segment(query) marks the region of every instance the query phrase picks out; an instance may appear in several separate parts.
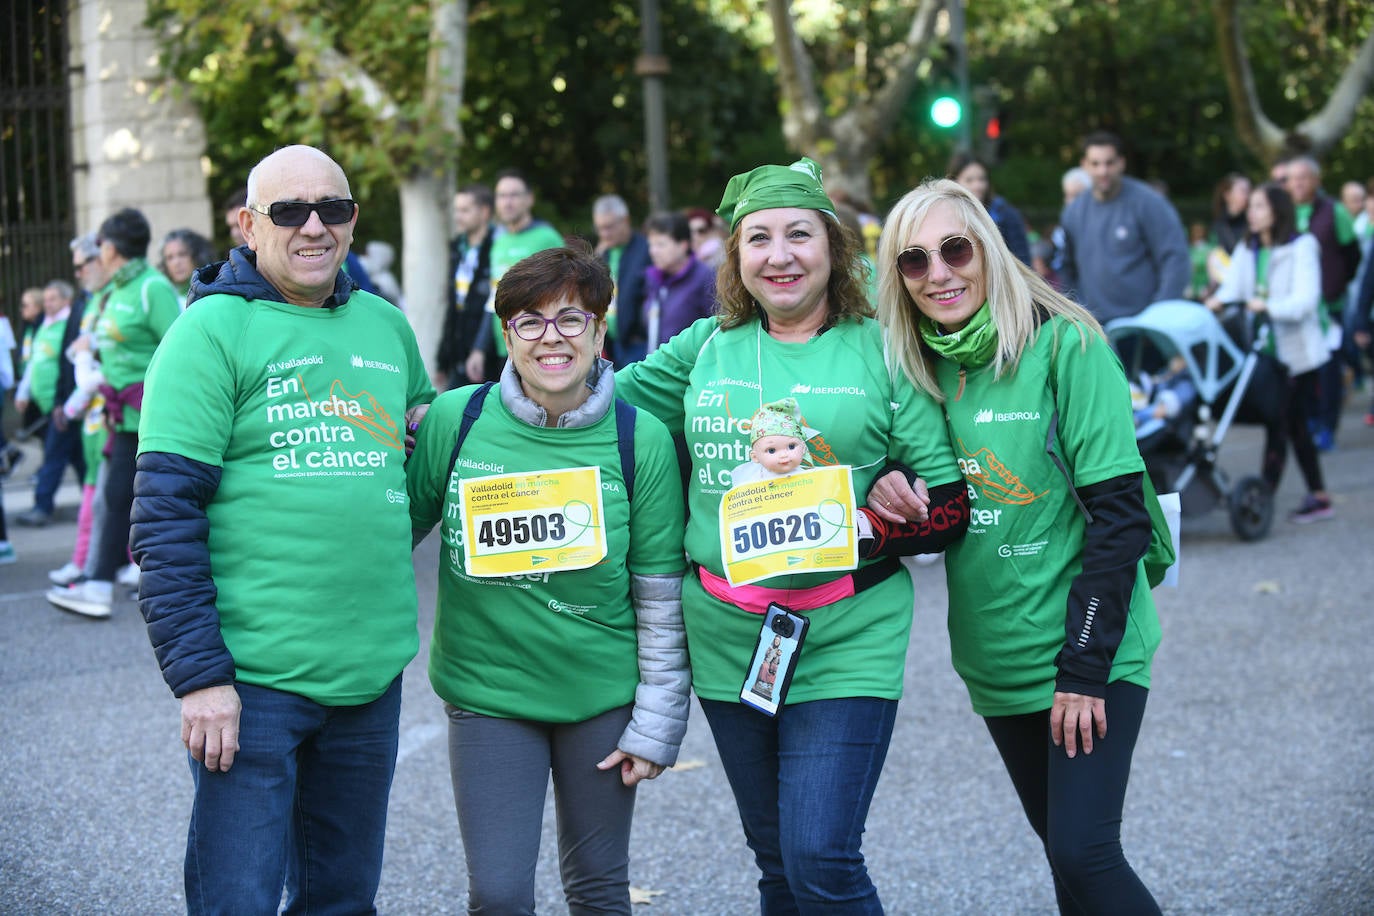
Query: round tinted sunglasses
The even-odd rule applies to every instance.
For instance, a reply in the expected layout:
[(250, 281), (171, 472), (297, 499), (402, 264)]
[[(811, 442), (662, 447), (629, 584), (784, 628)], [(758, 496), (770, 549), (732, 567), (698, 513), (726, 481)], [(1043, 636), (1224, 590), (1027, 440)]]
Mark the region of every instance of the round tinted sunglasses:
[[(932, 256), (938, 250), (910, 247), (900, 252), (896, 259), (897, 270), (906, 278), (915, 281), (924, 279), (929, 272)], [(956, 270), (967, 266), (973, 258), (974, 242), (963, 235), (944, 239), (938, 247), (939, 257), (949, 269)]]
[(317, 213), (322, 223), (330, 226), (348, 222), (355, 212), (356, 202), (351, 199), (328, 199), (314, 202), (296, 201), (277, 201), (265, 207), (259, 204), (248, 204), (249, 209), (269, 217), (273, 224), (280, 227), (298, 227), (303, 225), (309, 220), (311, 212)]

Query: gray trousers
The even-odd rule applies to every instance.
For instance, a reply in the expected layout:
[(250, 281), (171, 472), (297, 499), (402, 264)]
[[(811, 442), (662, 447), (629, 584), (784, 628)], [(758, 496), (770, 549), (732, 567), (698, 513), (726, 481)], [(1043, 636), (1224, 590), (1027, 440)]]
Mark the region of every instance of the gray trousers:
[(595, 765), (613, 751), (631, 716), (631, 704), (579, 723), (559, 724), (487, 717), (447, 705), (452, 782), (468, 874), (468, 914), (534, 914), (535, 875), (549, 774), (553, 776), (562, 882), (570, 914), (630, 914), (628, 852), (635, 792), (622, 784), (618, 767), (602, 772)]

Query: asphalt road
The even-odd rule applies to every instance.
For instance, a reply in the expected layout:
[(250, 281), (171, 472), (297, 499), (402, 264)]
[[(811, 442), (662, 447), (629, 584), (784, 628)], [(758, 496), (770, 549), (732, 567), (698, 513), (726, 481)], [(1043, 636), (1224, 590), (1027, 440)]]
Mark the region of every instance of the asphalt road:
[[(1323, 457), (1337, 517), (1308, 527), (1277, 521), (1271, 537), (1255, 544), (1237, 541), (1222, 510), (1185, 520), (1181, 588), (1156, 591), (1165, 630), (1127, 802), (1124, 832), (1126, 853), (1167, 914), (1374, 914), (1374, 577), (1367, 554), (1374, 525), (1374, 433), (1352, 406), (1336, 451)], [(175, 702), (163, 685), (134, 603), (122, 598), (111, 621), (95, 622), (55, 611), (43, 600), (47, 572), (69, 558), (76, 491), (63, 493), (64, 520), (40, 531), (10, 528), (21, 561), (0, 571), (0, 912), (19, 914), (173, 914), (183, 911), (180, 860), (191, 793)], [(905, 699), (866, 833), (867, 860), (890, 914), (1050, 914), (1055, 906), (1046, 867), (988, 738), (948, 663), (942, 568), (914, 567), (917, 595)], [(642, 915), (756, 913), (755, 875), (708, 732), (696, 713), (678, 767), (641, 789), (632, 845), (631, 881), (649, 896)], [(444, 717), (424, 678), (424, 650), (406, 671), (402, 734), (378, 909), (391, 914), (461, 913), (465, 904), (465, 873), (448, 778)], [(551, 818), (547, 817), (537, 888), (542, 913), (563, 912)], [(1223, 448), (1223, 464), (1240, 474), (1258, 468), (1258, 433), (1242, 428)], [(432, 538), (416, 551), (424, 634), (428, 628), (437, 553)], [(29, 507), (22, 483), (36, 466), (33, 454), (3, 495), (9, 513)], [(1302, 490), (1291, 464), (1277, 503), (1281, 512), (1295, 507)]]

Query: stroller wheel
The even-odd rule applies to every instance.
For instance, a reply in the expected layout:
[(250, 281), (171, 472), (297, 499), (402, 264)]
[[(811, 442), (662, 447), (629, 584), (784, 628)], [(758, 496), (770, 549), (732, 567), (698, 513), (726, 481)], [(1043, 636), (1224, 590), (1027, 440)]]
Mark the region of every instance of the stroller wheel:
[(1232, 490), (1228, 506), (1232, 528), (1242, 541), (1255, 541), (1264, 538), (1269, 532), (1273, 519), (1273, 497), (1266, 483), (1258, 477), (1249, 476), (1241, 479)]

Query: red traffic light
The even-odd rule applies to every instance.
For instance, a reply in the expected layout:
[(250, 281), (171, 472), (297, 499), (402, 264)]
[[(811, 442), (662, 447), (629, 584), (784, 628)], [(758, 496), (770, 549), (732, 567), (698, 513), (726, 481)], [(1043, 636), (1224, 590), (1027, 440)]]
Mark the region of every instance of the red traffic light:
[(1001, 134), (1000, 117), (994, 116), (987, 119), (984, 130), (986, 138), (990, 140), (999, 140)]

